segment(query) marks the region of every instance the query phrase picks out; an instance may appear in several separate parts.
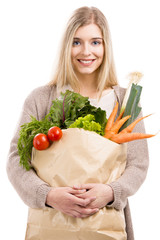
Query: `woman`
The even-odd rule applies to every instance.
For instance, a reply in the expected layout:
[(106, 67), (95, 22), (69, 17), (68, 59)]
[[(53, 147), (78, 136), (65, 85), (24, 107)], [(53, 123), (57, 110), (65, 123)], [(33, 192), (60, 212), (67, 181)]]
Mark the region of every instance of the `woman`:
[[(20, 126), (24, 123), (30, 121), (30, 115), (35, 116), (39, 121), (48, 113), (52, 103), (52, 100), (58, 97), (59, 93), (67, 89), (71, 89), (85, 96), (89, 97), (92, 105), (99, 106), (105, 110), (109, 116), (117, 99), (120, 107), (126, 90), (121, 88), (118, 85), (113, 58), (112, 47), (108, 25), (105, 17), (99, 10), (93, 7), (82, 7), (75, 11), (69, 21), (63, 38), (61, 50), (56, 73), (53, 80), (47, 85), (34, 90), (25, 101), (16, 133), (12, 140), (9, 155), (7, 166), (7, 171), (9, 179), (22, 199), (29, 207), (36, 208), (44, 208), (46, 205), (52, 207), (70, 216), (80, 218), (85, 218), (97, 212), (101, 208), (105, 206), (119, 210), (124, 209), (127, 235), (128, 240), (134, 239), (130, 213), (127, 199), (137, 191), (145, 179), (148, 167), (148, 157), (147, 144), (146, 140), (135, 141), (128, 144), (127, 163), (126, 168), (122, 176), (117, 180), (108, 185), (102, 184), (82, 184), (81, 186), (67, 187), (61, 187), (53, 188), (39, 178), (33, 170), (25, 171), (19, 164), (19, 157), (17, 151), (17, 142), (19, 135)], [(142, 121), (135, 129), (135, 131), (144, 131), (144, 126)]]

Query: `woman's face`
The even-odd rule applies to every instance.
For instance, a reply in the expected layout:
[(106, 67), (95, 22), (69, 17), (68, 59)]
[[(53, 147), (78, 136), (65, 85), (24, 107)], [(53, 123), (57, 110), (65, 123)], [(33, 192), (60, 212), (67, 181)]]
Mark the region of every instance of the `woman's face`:
[(72, 63), (74, 69), (77, 76), (84, 75), (92, 74), (98, 69), (101, 64), (103, 60), (104, 52), (104, 47), (102, 34), (100, 28), (95, 24), (88, 24), (90, 25), (83, 26), (78, 29), (75, 34), (73, 41), (72, 49), (71, 53)]

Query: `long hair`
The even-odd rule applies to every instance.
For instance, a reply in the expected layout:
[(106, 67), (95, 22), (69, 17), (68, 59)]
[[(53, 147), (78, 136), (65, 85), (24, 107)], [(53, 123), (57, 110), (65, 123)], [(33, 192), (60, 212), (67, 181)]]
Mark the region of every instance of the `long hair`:
[(92, 23), (96, 24), (100, 29), (102, 33), (104, 44), (104, 56), (102, 64), (99, 68), (98, 83), (97, 89), (100, 93), (108, 87), (111, 87), (118, 84), (116, 74), (114, 61), (113, 56), (112, 45), (109, 28), (108, 23), (105, 17), (102, 12), (98, 9), (94, 7), (81, 7), (74, 11), (73, 14), (69, 20), (64, 33), (62, 40), (59, 57), (58, 64), (54, 75), (53, 80), (50, 81), (49, 85), (56, 85), (57, 89), (61, 90), (65, 85), (69, 84), (74, 91), (79, 86), (79, 82), (74, 71), (71, 60), (71, 47), (72, 49), (74, 35), (78, 28)]

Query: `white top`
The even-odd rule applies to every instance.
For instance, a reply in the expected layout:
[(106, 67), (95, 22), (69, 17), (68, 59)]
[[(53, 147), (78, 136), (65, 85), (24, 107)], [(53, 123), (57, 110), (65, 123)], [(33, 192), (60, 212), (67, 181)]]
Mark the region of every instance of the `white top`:
[(98, 108), (99, 107), (103, 110), (107, 111), (106, 112), (106, 117), (108, 118), (110, 115), (115, 105), (116, 99), (115, 93), (113, 88), (111, 91), (110, 91), (106, 94), (101, 97), (99, 101), (97, 99), (93, 99), (89, 98), (89, 100), (91, 104), (92, 105)]
[[(99, 107), (103, 110), (107, 111), (106, 112), (106, 116), (108, 119), (115, 105), (116, 100), (116, 96), (114, 90), (114, 89), (109, 90), (111, 91), (105, 90), (103, 91), (102, 96), (99, 101), (97, 98), (93, 99), (94, 98), (89, 98), (89, 100), (91, 104), (92, 105), (98, 108)], [(71, 91), (73, 91), (73, 90), (70, 85), (65, 85), (61, 91), (61, 92), (65, 92), (67, 89)], [(59, 93), (60, 95), (60, 92)]]

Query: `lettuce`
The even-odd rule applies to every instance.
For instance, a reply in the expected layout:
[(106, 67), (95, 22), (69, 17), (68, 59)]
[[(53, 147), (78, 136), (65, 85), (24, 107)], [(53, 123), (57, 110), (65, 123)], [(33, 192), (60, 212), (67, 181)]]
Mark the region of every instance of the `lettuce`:
[[(97, 108), (91, 105), (88, 98), (84, 97), (77, 93), (68, 90), (64, 93), (61, 93), (60, 98), (55, 99), (52, 103), (52, 105), (49, 112), (44, 118), (39, 121), (33, 116), (31, 116), (31, 121), (22, 125), (19, 133), (19, 137), (17, 146), (20, 159), (20, 164), (28, 171), (31, 167), (30, 160), (31, 162), (31, 155), (33, 144), (33, 140), (34, 136), (38, 133), (42, 133), (47, 134), (49, 128), (53, 126), (57, 126), (63, 129), (69, 128), (75, 121), (77, 118), (78, 122), (74, 124), (83, 125), (84, 129), (97, 132), (102, 135), (107, 121), (106, 116), (106, 112), (101, 109), (102, 108)], [(86, 117), (84, 117), (89, 114), (93, 114)], [(84, 120), (78, 118), (84, 118)]]
[(89, 114), (84, 117), (80, 117), (72, 124), (71, 124), (69, 128), (83, 128), (83, 129), (96, 132), (98, 134), (103, 135), (103, 132), (102, 127), (99, 123), (95, 122), (95, 118), (94, 115)]
[(69, 128), (70, 125), (75, 122), (76, 119), (80, 117), (84, 117), (89, 114), (93, 115), (95, 119), (95, 122), (97, 122), (101, 125), (103, 130), (104, 130), (107, 121), (106, 116), (106, 112), (100, 108), (97, 108), (91, 105), (88, 97), (84, 97), (81, 95), (68, 90), (64, 93), (61, 93), (60, 98), (58, 98), (52, 102), (52, 105), (49, 113), (50, 121), (55, 125), (63, 129)]

